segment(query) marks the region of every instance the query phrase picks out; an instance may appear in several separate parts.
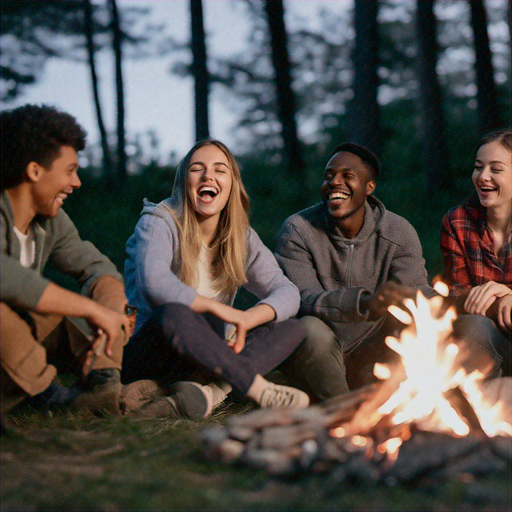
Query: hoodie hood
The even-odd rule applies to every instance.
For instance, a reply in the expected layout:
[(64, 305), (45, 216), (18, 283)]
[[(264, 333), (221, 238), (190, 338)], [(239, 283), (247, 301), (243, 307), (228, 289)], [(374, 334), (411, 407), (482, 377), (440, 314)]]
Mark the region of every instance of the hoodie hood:
[(171, 205), (171, 198), (166, 199), (157, 204), (152, 202), (145, 198), (143, 200), (143, 207), (140, 213), (141, 217), (145, 215), (154, 215), (160, 217), (164, 219), (168, 219), (169, 217), (173, 217), (173, 211)]

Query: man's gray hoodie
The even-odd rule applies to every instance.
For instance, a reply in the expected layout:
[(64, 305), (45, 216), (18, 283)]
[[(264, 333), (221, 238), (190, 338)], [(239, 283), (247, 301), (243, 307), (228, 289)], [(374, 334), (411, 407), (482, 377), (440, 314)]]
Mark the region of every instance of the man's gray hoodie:
[(300, 316), (316, 316), (328, 324), (334, 331), (344, 351), (350, 351), (379, 327), (384, 319), (371, 323), (359, 308), (361, 294), (365, 292), (374, 293), (380, 284), (390, 281), (420, 290), (427, 296), (432, 296), (432, 290), (428, 285), (421, 245), (415, 229), (403, 218), (386, 210), (383, 204), (373, 196), (369, 196), (365, 205), (364, 225), (354, 239), (346, 239), (332, 221), (323, 202), (289, 217), (285, 222), (278, 237), (276, 257), (285, 274), (299, 289), (301, 295)]

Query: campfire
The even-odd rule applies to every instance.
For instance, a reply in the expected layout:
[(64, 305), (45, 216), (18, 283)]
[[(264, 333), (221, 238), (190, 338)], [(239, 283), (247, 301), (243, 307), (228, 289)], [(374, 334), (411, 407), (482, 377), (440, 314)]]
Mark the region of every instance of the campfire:
[(400, 356), (400, 364), (393, 366), (377, 363), (373, 373), (382, 382), (364, 387), (303, 410), (258, 410), (231, 419), (225, 427), (205, 430), (205, 453), (208, 457), (228, 463), (238, 463), (262, 469), (276, 475), (290, 475), (305, 471), (322, 472), (336, 470), (341, 480), (348, 479), (386, 483), (409, 482), (429, 476), (451, 476), (509, 470), (512, 457), (512, 429), (511, 418), (512, 378), (503, 378), (486, 381), (482, 370), (465, 371), (461, 363), (467, 357), (452, 338), (452, 323), (456, 317), (455, 309), (446, 306), (447, 287), (441, 281), (434, 286), (440, 295), (427, 300), (419, 291), (415, 300), (405, 299), (403, 309), (391, 305), (388, 311), (406, 325), (399, 338), (387, 337), (386, 344)]

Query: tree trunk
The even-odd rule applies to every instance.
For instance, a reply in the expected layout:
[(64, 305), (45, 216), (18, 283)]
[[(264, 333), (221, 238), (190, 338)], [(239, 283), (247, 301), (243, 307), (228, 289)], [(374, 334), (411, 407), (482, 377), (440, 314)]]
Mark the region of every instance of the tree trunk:
[(287, 44), (287, 36), (284, 19), (284, 9), (282, 0), (265, 0), (265, 8), (269, 30), (271, 47), (271, 56), (274, 72), (274, 78), (276, 87), (278, 115), (281, 126), (285, 157), (287, 161), (287, 166), (296, 179), (300, 179), (303, 185), (302, 192), (304, 201), (307, 201), (307, 182), (305, 178), (305, 166), (302, 154), (302, 148), (298, 136), (296, 117), (296, 99), (292, 86), (291, 67)]
[[(511, 20), (512, 14), (512, 6), (510, 1), (506, 3), (508, 3), (508, 20), (509, 36), (509, 40), (512, 41), (512, 18)], [(511, 57), (512, 59), (512, 54)]]
[(443, 189), (447, 189), (450, 182), (448, 159), (448, 154), (446, 146), (445, 122), (442, 104), (441, 89), (436, 69), (438, 49), (436, 38), (436, 21), (433, 8), (435, 0), (417, 0), (416, 6), (416, 30), (418, 41), (418, 48), (417, 69), (419, 81), (419, 98), (421, 133), (424, 167), (428, 174), (428, 189), (431, 194)]
[(91, 79), (98, 126), (100, 134), (103, 157), (103, 166), (104, 174), (110, 175), (112, 170), (112, 164), (106, 129), (104, 125), (101, 105), (99, 96), (98, 83), (95, 62), (94, 29), (92, 11), (92, 5), (90, 0), (84, 0), (84, 30), (86, 38), (86, 46), (88, 57), (88, 61), (91, 74)]
[(353, 141), (369, 148), (378, 153), (380, 148), (379, 125), (379, 110), (377, 100), (377, 94), (379, 82), (377, 70), (378, 62), (378, 26), (377, 22), (378, 6), (378, 0), (367, 0), (363, 1), (356, 1), (354, 9), (356, 38), (353, 59), (354, 64), (353, 99), (348, 115), (349, 131)]
[(202, 0), (190, 0), (192, 47), (193, 60), (192, 67), (192, 73), (194, 78), (195, 88), (195, 132), (196, 140), (200, 140), (209, 138), (209, 110), (208, 105), (209, 83), (209, 76), (207, 66), (207, 55), (203, 17), (203, 13)]
[(497, 92), (494, 77), (494, 73), (487, 26), (487, 16), (483, 0), (469, 0), (471, 11), (471, 24), (474, 36), (475, 58), (475, 67), (477, 91), (477, 102), (479, 126), (479, 130), (481, 134), (497, 128), (501, 126), (499, 111), (497, 100)]
[(120, 24), (119, 14), (117, 9), (116, 0), (109, 0), (111, 8), (113, 40), (113, 45), (115, 60), (115, 74), (116, 86), (117, 108), (117, 174), (119, 179), (122, 180), (127, 176), (127, 162), (125, 148), (125, 120), (124, 97), (124, 88), (122, 70), (122, 40), (123, 36)]

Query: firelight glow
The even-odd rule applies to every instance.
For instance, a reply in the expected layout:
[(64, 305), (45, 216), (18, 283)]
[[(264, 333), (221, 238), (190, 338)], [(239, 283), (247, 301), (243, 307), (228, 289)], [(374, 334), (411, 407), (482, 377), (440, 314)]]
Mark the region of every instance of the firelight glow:
[(386, 380), (390, 378), (391, 376), (391, 371), (389, 367), (389, 366), (380, 363), (376, 363), (374, 367), (374, 375), (378, 378), (382, 380)]
[[(456, 368), (456, 360), (459, 350), (453, 342), (445, 346), (452, 332), (452, 323), (456, 316), (455, 309), (449, 308), (442, 316), (438, 317), (442, 307), (443, 297), (435, 297), (428, 300), (419, 291), (416, 300), (406, 299), (404, 304), (411, 313), (413, 321), (402, 332), (400, 339), (393, 337), (386, 337), (386, 344), (400, 355), (406, 377), (388, 400), (377, 409), (381, 415), (390, 415), (393, 424), (397, 425), (415, 422), (421, 429), (450, 432), (457, 436), (469, 435), (470, 429), (467, 423), (452, 406), (445, 395), (449, 390), (459, 387), (474, 410), (485, 433), (490, 437), (501, 434), (512, 435), (512, 425), (504, 420), (504, 416), (499, 404), (492, 407), (487, 404), (479, 386), (484, 377), (481, 372), (475, 371), (468, 375), (464, 370)], [(396, 313), (395, 309), (389, 308), (392, 314)], [(382, 374), (382, 368), (374, 370)], [(445, 291), (441, 285), (438, 291)]]

